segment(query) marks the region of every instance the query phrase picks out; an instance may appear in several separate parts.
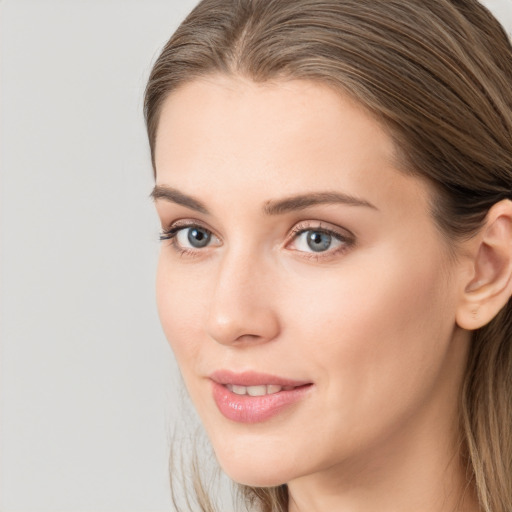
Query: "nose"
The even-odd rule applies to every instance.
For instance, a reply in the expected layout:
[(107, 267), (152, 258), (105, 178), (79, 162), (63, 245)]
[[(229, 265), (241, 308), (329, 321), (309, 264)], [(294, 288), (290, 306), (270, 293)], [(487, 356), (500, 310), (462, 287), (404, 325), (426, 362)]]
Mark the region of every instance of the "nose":
[(216, 278), (216, 284), (210, 302), (206, 327), (207, 333), (211, 338), (223, 345), (238, 345), (263, 343), (271, 341), (277, 337), (280, 331), (279, 317), (275, 306), (277, 290), (273, 287), (272, 276), (264, 264), (242, 254), (234, 255), (225, 258), (219, 266)]

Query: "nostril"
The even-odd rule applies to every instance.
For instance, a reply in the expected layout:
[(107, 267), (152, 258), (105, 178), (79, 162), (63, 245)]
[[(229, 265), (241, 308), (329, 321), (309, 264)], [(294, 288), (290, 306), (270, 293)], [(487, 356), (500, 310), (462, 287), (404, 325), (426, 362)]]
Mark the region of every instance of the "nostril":
[(261, 337), (260, 335), (250, 334), (245, 334), (243, 335), (238, 337), (236, 341), (238, 342), (242, 342), (246, 341), (251, 342), (258, 341)]
[(209, 337), (221, 344), (228, 345), (238, 345), (262, 343), (270, 341), (276, 338), (279, 333), (279, 323), (277, 318), (272, 310), (260, 310), (257, 315), (253, 311), (252, 315), (234, 315), (229, 321), (224, 317), (222, 321), (211, 316), (208, 322), (206, 330)]

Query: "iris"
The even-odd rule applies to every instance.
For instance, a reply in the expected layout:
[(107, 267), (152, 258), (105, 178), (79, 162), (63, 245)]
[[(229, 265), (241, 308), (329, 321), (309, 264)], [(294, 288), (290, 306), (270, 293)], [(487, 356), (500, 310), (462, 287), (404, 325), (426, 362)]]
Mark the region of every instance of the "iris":
[(321, 252), (327, 250), (330, 246), (332, 242), (332, 236), (327, 233), (319, 231), (309, 231), (307, 234), (307, 244), (310, 249), (315, 252)]
[(192, 228), (189, 228), (187, 237), (189, 242), (192, 247), (197, 248), (202, 248), (208, 245), (210, 241), (211, 237), (211, 233), (204, 229), (196, 227)]

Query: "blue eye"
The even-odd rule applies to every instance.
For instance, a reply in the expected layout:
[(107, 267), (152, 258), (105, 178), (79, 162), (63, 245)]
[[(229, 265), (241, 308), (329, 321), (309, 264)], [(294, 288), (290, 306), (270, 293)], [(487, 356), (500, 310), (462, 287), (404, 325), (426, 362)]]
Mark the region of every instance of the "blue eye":
[(212, 243), (219, 246), (220, 242), (211, 231), (198, 225), (180, 226), (178, 225), (161, 234), (160, 240), (171, 240), (173, 244), (177, 249), (183, 250), (192, 249), (190, 250), (201, 249), (213, 244)]
[(197, 227), (190, 227), (188, 228), (182, 229), (177, 233), (176, 238), (179, 244), (184, 247), (188, 245), (194, 248), (202, 248), (206, 246), (210, 243), (212, 236), (211, 232), (203, 228)]
[(322, 229), (309, 229), (298, 232), (294, 241), (294, 249), (303, 252), (309, 252), (320, 253), (334, 250), (342, 246), (346, 242), (342, 236)]
[(308, 247), (315, 252), (322, 252), (329, 249), (332, 243), (332, 236), (327, 233), (316, 231), (310, 231), (306, 233), (306, 238)]

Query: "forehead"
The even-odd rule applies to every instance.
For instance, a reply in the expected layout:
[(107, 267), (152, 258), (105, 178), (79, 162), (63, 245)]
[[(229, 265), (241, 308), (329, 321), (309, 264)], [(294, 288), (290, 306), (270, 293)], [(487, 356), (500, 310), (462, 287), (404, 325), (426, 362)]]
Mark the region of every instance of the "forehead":
[[(396, 151), (392, 139), (379, 122), (361, 106), (350, 98), (321, 83), (296, 80), (257, 83), (238, 77), (213, 76), (185, 84), (166, 98), (161, 112), (155, 147), (157, 183), (176, 186), (193, 195), (235, 193), (242, 196), (250, 190), (263, 201), (284, 193), (303, 193), (311, 190), (331, 188), (358, 196), (379, 194), (408, 186), (407, 198), (425, 193), (425, 186), (421, 181), (396, 170)], [(366, 198), (375, 204), (377, 198)]]
[[(172, 140), (175, 152), (179, 142), (199, 136), (202, 147), (213, 141), (217, 144), (230, 141), (235, 133), (237, 143), (248, 142), (239, 148), (245, 155), (250, 147), (261, 154), (263, 149), (272, 150), (274, 140), (281, 146), (287, 142), (295, 143), (302, 138), (310, 142), (323, 137), (326, 146), (331, 140), (326, 135), (342, 135), (346, 145), (352, 145), (360, 135), (366, 135), (377, 144), (389, 160), (393, 159), (395, 149), (390, 139), (377, 121), (360, 105), (346, 96), (321, 83), (309, 81), (291, 80), (256, 83), (244, 78), (215, 75), (185, 84), (172, 93), (164, 102), (160, 116), (156, 142), (156, 164)], [(365, 151), (371, 150), (370, 144)]]

